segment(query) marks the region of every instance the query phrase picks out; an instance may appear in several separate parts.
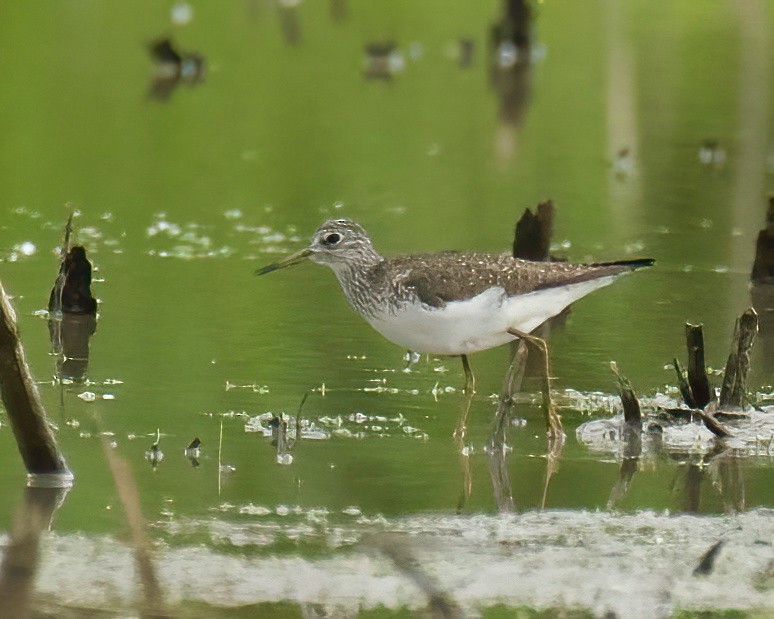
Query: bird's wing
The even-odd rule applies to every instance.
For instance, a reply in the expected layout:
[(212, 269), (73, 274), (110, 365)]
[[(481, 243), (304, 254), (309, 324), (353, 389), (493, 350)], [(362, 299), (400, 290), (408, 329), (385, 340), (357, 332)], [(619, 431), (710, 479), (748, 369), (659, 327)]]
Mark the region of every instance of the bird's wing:
[(595, 264), (576, 264), (560, 262), (532, 262), (513, 258), (507, 254), (446, 252), (435, 254), (418, 254), (391, 259), (389, 271), (406, 273), (401, 284), (413, 292), (421, 302), (431, 307), (442, 307), (447, 303), (472, 298), (495, 286), (502, 288), (507, 296), (517, 296), (538, 290), (564, 286), (616, 275), (644, 266), (649, 266), (653, 261), (649, 259)]

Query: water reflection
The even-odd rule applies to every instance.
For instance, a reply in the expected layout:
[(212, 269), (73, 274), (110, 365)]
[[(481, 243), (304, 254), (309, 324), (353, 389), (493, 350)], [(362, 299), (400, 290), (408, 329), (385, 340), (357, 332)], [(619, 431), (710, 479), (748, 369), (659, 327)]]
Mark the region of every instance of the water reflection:
[(681, 510), (686, 512), (695, 513), (700, 513), (702, 493), (702, 483), (707, 475), (711, 481), (713, 487), (720, 497), (727, 513), (735, 513), (745, 510), (745, 483), (741, 464), (742, 458), (738, 451), (731, 449), (722, 441), (718, 439), (712, 451), (699, 457), (695, 455), (686, 455), (687, 461), (682, 466)]
[(329, 0), (329, 7), (331, 19), (335, 22), (341, 22), (347, 19), (348, 15), (349, 15), (348, 0)]
[(6, 545), (0, 570), (0, 617), (10, 619), (23, 619), (30, 616), (30, 600), (39, 566), (41, 536), (50, 528), (54, 513), (63, 504), (68, 492), (68, 488), (51, 488), (27, 487), (24, 492), (22, 505), (18, 510)]
[(490, 29), (490, 82), (498, 97), (499, 105), (499, 125), (495, 138), (495, 151), (498, 161), (502, 164), (509, 162), (513, 157), (516, 147), (518, 130), (522, 123), (528, 105), (531, 87), (532, 45), (532, 11), (530, 3), (526, 0), (504, 0), (502, 16)]
[(280, 24), (280, 28), (284, 40), (290, 46), (296, 46), (301, 43), (302, 37), (298, 12), (298, 8), (302, 0), (276, 0)]
[(49, 331), (53, 352), (58, 356), (56, 364), (56, 374), (59, 379), (67, 379), (82, 383), (87, 373), (89, 360), (89, 344), (91, 336), (95, 333), (97, 324), (95, 316), (90, 314), (62, 314), (61, 318), (50, 318), (49, 323)]
[(513, 498), (507, 463), (507, 457), (511, 449), (507, 442), (513, 408), (515, 404), (515, 395), (520, 389), (525, 370), (527, 359), (527, 345), (522, 339), (512, 344), (510, 359), (498, 399), (498, 404), (487, 449), (490, 476), (492, 481), (494, 497), (498, 510), (502, 513), (513, 511), (516, 506)]

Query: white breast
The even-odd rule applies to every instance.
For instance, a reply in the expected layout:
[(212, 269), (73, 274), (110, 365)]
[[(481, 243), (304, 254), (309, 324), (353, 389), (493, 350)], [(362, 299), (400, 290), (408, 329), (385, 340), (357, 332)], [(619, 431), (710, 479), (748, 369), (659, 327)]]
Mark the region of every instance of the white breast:
[(610, 276), (590, 281), (561, 287), (547, 289), (508, 298), (503, 289), (498, 287), (492, 288), (469, 300), (451, 302), (440, 308), (431, 308), (417, 303), (405, 305), (393, 312), (384, 312), (367, 320), (383, 336), (394, 343), (409, 350), (444, 355), (461, 355), (496, 347), (516, 338), (506, 332), (510, 328), (528, 333), (578, 299), (596, 289), (610, 284), (618, 276)]

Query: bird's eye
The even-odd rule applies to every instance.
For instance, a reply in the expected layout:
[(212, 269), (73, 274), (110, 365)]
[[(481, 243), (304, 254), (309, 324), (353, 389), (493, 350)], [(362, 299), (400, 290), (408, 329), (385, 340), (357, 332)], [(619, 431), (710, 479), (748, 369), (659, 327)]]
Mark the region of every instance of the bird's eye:
[(341, 240), (341, 236), (337, 233), (329, 233), (324, 237), (322, 241), (324, 245), (333, 245), (338, 244)]

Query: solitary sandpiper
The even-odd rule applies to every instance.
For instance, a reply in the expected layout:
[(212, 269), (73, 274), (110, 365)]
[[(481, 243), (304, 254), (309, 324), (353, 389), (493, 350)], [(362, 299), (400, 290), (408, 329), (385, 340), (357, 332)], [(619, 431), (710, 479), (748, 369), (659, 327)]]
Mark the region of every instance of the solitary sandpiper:
[(537, 345), (546, 354), (545, 342), (529, 333), (575, 301), (596, 289), (612, 283), (617, 277), (638, 268), (653, 265), (653, 258), (591, 264), (574, 264), (563, 262), (532, 262), (514, 258), (507, 254), (468, 252), (447, 252), (405, 255), (386, 259), (377, 252), (363, 227), (351, 220), (339, 219), (325, 221), (317, 230), (307, 248), (256, 271), (260, 275), (301, 262), (306, 258), (329, 267), (334, 271), (350, 305), (387, 339), (411, 351), (461, 357), (466, 376), (466, 386), (473, 387), (473, 378), (467, 359), (467, 354), (495, 347), (520, 338)]

